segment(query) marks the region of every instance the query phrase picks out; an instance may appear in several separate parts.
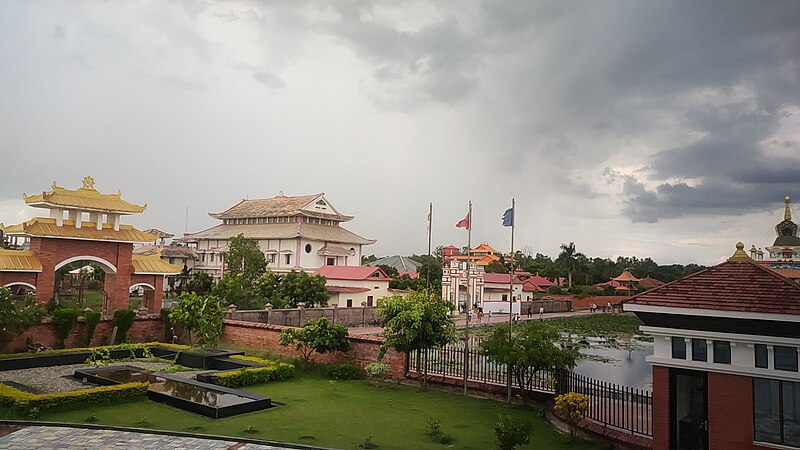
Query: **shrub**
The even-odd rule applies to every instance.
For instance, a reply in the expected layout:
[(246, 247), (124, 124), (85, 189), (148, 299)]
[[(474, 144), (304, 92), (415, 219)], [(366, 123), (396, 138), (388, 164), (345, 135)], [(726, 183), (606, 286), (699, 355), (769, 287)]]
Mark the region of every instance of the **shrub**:
[(0, 287), (0, 348), (4, 348), (14, 334), (22, 333), (32, 325), (40, 321), (46, 312), (40, 305), (36, 304), (35, 300), (31, 295), (21, 300), (15, 300), (11, 293), (10, 289), (6, 288)]
[(455, 440), (452, 436), (444, 432), (441, 428), (440, 418), (435, 417), (429, 417), (426, 422), (428, 427), (428, 431), (426, 434), (429, 438), (436, 442), (443, 444), (450, 444)]
[(330, 379), (335, 380), (354, 380), (359, 379), (362, 377), (361, 373), (357, 367), (350, 363), (342, 363), (329, 366), (327, 370), (327, 374)]
[(85, 323), (86, 335), (84, 339), (84, 345), (90, 345), (93, 337), (94, 332), (101, 318), (101, 313), (97, 311), (86, 311), (84, 314)]
[(365, 371), (370, 379), (372, 379), (376, 387), (380, 387), (383, 380), (387, 378), (391, 371), (390, 365), (384, 363), (378, 362), (374, 362), (376, 363), (371, 363), (365, 366)]
[(119, 342), (125, 342), (127, 338), (127, 332), (132, 327), (136, 313), (132, 310), (128, 309), (116, 310), (113, 315), (112, 324), (118, 328)]
[(51, 317), (56, 329), (56, 335), (57, 339), (56, 346), (58, 348), (65, 348), (65, 340), (68, 336), (70, 331), (78, 324), (78, 318), (80, 314), (80, 310), (76, 308), (57, 308), (52, 312)]
[(0, 384), (0, 407), (20, 409), (27, 415), (52, 408), (80, 404), (101, 403), (145, 396), (148, 389), (148, 383), (128, 383), (74, 391), (40, 394), (33, 394), (15, 389), (9, 386)]
[(580, 417), (583, 414), (587, 411), (589, 403), (589, 397), (583, 394), (572, 392), (560, 395), (555, 398), (555, 404), (554, 409), (563, 416), (570, 426), (570, 438), (574, 440), (575, 434), (575, 430), (574, 425)]
[(297, 350), (301, 352), (306, 362), (310, 361), (311, 356), (314, 352), (321, 354), (350, 350), (350, 342), (347, 337), (348, 331), (345, 326), (338, 324), (331, 324), (326, 318), (322, 317), (315, 322), (308, 320), (302, 329), (291, 328), (287, 328), (282, 331), (280, 335), (280, 345), (285, 346), (294, 345)]
[(219, 298), (214, 296), (202, 297), (192, 293), (184, 293), (179, 296), (177, 305), (170, 310), (169, 317), (171, 323), (183, 327), (189, 334), (189, 340), (191, 345), (193, 333), (197, 338), (197, 342), (202, 346), (214, 347), (223, 331), (223, 321), (224, 315)]
[(239, 370), (215, 373), (211, 377), (211, 382), (218, 385), (233, 388), (235, 388), (274, 381), (284, 380), (294, 376), (294, 365), (278, 362), (268, 362), (271, 364), (265, 367), (249, 368), (244, 368)]
[(505, 415), (500, 415), (497, 422), (494, 427), (496, 436), (498, 441), (498, 449), (503, 450), (513, 450), (518, 446), (530, 443), (530, 437), (533, 431), (533, 427), (531, 423), (521, 421), (511, 416)]

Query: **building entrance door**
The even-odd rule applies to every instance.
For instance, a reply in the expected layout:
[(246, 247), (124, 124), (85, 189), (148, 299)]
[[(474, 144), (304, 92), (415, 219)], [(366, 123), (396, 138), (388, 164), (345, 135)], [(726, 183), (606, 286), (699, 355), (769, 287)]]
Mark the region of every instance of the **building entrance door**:
[(706, 372), (679, 370), (673, 369), (671, 373), (670, 388), (671, 399), (670, 403), (671, 407), (670, 416), (671, 443), (670, 448), (674, 450), (708, 450), (707, 393), (707, 376)]

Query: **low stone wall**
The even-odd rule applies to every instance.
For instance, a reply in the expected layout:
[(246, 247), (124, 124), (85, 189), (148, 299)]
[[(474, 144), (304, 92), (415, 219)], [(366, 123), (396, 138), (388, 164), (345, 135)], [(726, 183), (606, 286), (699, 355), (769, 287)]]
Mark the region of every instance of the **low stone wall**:
[[(292, 347), (284, 347), (279, 344), (279, 338), (281, 331), (287, 327), (278, 325), (226, 319), (224, 323), (224, 329), (221, 341), (230, 344), (255, 348), (262, 348), (277, 353), (293, 357), (301, 357), (302, 355)], [(351, 351), (320, 355), (316, 354), (312, 357), (317, 363), (330, 364), (349, 362), (362, 369), (368, 364), (377, 361), (383, 338), (374, 336), (350, 335)], [(391, 367), (391, 374), (393, 378), (401, 378), (405, 377), (407, 355), (390, 349), (385, 355), (382, 361)]]
[(307, 320), (314, 320), (324, 317), (334, 323), (344, 325), (348, 327), (369, 326), (380, 326), (381, 318), (377, 312), (377, 307), (360, 307), (341, 307), (276, 309), (254, 310), (240, 310), (225, 313), (226, 319), (248, 322), (255, 322), (275, 325), (301, 327)]
[(573, 305), (571, 300), (536, 300), (532, 301), (522, 301), (521, 304), (520, 315), (526, 315), (529, 305), (533, 314), (539, 314), (539, 308), (544, 306), (544, 312), (549, 313), (568, 312), (572, 309)]
[[(40, 324), (34, 325), (21, 334), (14, 337), (5, 348), (1, 349), (4, 354), (26, 350), (28, 337), (34, 343), (41, 344), (48, 347), (54, 348), (57, 341), (55, 325), (49, 319), (45, 319)], [(131, 342), (140, 342), (163, 341), (165, 336), (164, 324), (158, 314), (135, 318), (134, 323), (127, 333), (127, 339)], [(94, 332), (91, 345), (109, 345), (114, 326), (110, 318), (106, 318), (99, 322)], [(66, 348), (79, 347), (84, 347), (85, 323), (80, 317), (78, 325), (72, 329), (65, 341)]]

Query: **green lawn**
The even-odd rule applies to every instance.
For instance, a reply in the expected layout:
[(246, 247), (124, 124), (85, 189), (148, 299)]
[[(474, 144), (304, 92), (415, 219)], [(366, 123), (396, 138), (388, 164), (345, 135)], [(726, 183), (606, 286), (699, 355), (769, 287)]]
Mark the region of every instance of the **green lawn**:
[[(607, 448), (603, 444), (580, 441), (569, 443), (565, 437), (558, 434), (534, 411), (492, 400), (466, 398), (457, 394), (410, 386), (391, 385), (378, 390), (365, 381), (344, 381), (330, 382), (321, 375), (302, 373), (292, 380), (254, 386), (246, 389), (269, 397), (287, 406), (223, 419), (209, 419), (144, 399), (112, 405), (90, 406), (68, 410), (44, 412), (39, 419), (47, 421), (82, 422), (93, 413), (102, 425), (135, 426), (145, 418), (152, 428), (208, 434), (250, 437), (344, 449), (354, 449), (370, 436), (379, 449), (487, 449), (496, 448), (493, 426), (498, 414), (510, 414), (533, 422), (535, 431), (531, 444), (520, 448), (557, 450), (561, 449), (582, 450)], [(433, 416), (440, 418), (443, 430), (456, 439), (450, 446), (432, 442), (425, 436), (427, 419)], [(250, 426), (255, 427), (259, 433), (249, 434), (242, 432)], [(302, 436), (313, 436), (313, 440), (301, 439)]]

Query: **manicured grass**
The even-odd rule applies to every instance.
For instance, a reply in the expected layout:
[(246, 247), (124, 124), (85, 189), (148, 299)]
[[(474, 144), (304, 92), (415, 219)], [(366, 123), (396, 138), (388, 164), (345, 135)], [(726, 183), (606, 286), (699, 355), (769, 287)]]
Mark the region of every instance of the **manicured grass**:
[[(532, 443), (520, 449), (585, 450), (606, 448), (603, 444), (580, 441), (569, 443), (566, 437), (558, 434), (533, 410), (492, 400), (465, 398), (458, 394), (411, 386), (389, 385), (379, 390), (364, 381), (330, 381), (318, 374), (300, 373), (295, 379), (249, 387), (245, 390), (268, 396), (287, 406), (223, 419), (210, 419), (143, 399), (108, 405), (89, 406), (58, 411), (45, 411), (40, 420), (50, 421), (81, 422), (94, 413), (100, 424), (135, 426), (144, 420), (152, 428), (220, 435), (250, 437), (344, 449), (355, 449), (370, 436), (379, 449), (496, 449), (493, 426), (499, 414), (508, 414), (529, 420), (535, 425)], [(450, 446), (432, 442), (425, 436), (427, 419), (433, 416), (440, 418), (443, 430), (456, 439)], [(252, 434), (243, 432), (251, 425), (259, 432)], [(304, 436), (313, 436), (313, 440), (300, 439)]]

